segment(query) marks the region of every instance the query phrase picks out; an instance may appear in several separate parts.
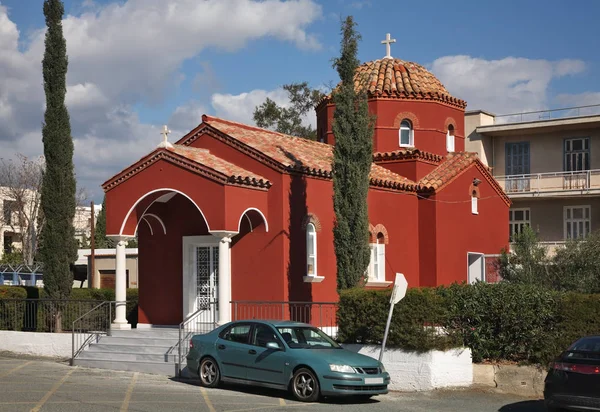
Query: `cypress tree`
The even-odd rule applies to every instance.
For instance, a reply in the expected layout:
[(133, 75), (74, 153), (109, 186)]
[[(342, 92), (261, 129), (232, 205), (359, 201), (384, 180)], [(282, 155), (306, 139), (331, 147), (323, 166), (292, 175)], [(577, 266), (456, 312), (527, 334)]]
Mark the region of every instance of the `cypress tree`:
[(106, 237), (106, 197), (104, 197), (101, 210), (98, 215), (95, 227), (95, 247), (99, 249), (106, 248), (111, 248), (115, 247), (114, 242), (110, 239)]
[[(73, 157), (74, 146), (71, 135), (70, 119), (65, 103), (67, 66), (66, 41), (63, 35), (62, 22), (64, 7), (60, 0), (45, 0), (43, 6), (47, 29), (45, 40), (45, 51), (42, 64), (44, 88), (46, 97), (46, 108), (42, 133), (46, 166), (43, 177), (41, 193), (41, 206), (45, 219), (40, 256), (44, 265), (44, 286), (49, 296), (56, 299), (67, 299), (70, 295), (73, 283), (72, 265), (77, 258), (77, 249), (73, 223), (76, 205), (76, 183), (74, 174)], [(61, 318), (59, 309), (56, 328), (59, 332), (61, 328)]]
[(333, 153), (333, 199), (335, 216), (334, 235), (334, 243), (337, 262), (337, 278), (338, 290), (354, 287), (364, 278), (370, 259), (369, 240), (369, 228), (367, 198), (370, 180), (369, 176), (372, 162), (372, 144), (373, 125), (368, 109), (366, 91), (356, 91), (354, 84), (354, 75), (359, 63), (357, 56), (360, 35), (354, 28), (356, 24), (350, 15), (342, 24), (341, 57), (334, 59), (334, 66), (337, 70), (341, 80), (339, 87), (333, 93), (334, 108), (333, 131), (335, 138), (335, 145)]

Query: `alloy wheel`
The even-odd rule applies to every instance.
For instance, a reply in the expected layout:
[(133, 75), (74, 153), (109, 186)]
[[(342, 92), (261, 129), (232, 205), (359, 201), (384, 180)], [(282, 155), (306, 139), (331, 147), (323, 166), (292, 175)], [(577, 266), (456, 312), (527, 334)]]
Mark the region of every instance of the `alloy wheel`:
[(214, 360), (210, 358), (206, 358), (201, 362), (199, 374), (202, 385), (208, 387), (214, 387), (218, 384), (220, 376), (220, 372), (218, 366)]
[(310, 402), (314, 401), (318, 398), (319, 394), (319, 385), (317, 380), (313, 373), (307, 369), (299, 369), (295, 374), (293, 379), (292, 388), (295, 396), (298, 400), (306, 402)]

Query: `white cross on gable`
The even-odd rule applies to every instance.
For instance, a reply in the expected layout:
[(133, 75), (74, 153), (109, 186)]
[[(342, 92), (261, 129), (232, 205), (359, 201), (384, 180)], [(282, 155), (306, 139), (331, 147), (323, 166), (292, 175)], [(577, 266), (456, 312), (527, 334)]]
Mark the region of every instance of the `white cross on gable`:
[(396, 42), (396, 39), (391, 39), (391, 37), (390, 33), (387, 33), (386, 36), (386, 40), (381, 41), (382, 44), (386, 44), (386, 54), (385, 58), (392, 58), (391, 53), (391, 49), (390, 44)]
[(167, 125), (164, 125), (162, 130), (160, 134), (163, 135), (163, 139), (164, 139), (158, 146), (158, 147), (169, 148), (167, 147), (172, 147), (172, 145), (169, 141), (168, 143), (168, 135), (172, 132), (168, 129)]

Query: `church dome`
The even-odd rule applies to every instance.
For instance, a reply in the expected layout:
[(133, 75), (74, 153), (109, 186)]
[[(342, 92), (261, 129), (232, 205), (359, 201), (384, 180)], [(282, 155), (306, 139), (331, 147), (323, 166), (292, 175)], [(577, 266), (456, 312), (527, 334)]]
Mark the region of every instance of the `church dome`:
[(421, 65), (394, 58), (384, 58), (364, 63), (357, 68), (354, 78), (356, 90), (366, 90), (369, 97), (375, 97), (442, 101), (465, 109), (466, 101), (452, 97), (442, 83), (430, 72)]

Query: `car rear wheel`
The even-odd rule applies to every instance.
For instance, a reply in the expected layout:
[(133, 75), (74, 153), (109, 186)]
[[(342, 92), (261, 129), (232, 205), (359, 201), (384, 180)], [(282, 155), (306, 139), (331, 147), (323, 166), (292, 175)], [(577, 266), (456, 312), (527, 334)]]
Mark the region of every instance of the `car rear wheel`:
[(207, 357), (202, 360), (199, 367), (199, 374), (201, 385), (205, 387), (212, 388), (216, 387), (220, 381), (220, 371), (217, 362), (213, 358)]
[(292, 393), (296, 399), (302, 402), (314, 402), (319, 399), (320, 389), (318, 381), (316, 377), (312, 371), (306, 368), (299, 368), (294, 374), (292, 380)]

